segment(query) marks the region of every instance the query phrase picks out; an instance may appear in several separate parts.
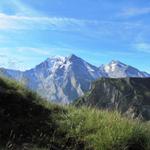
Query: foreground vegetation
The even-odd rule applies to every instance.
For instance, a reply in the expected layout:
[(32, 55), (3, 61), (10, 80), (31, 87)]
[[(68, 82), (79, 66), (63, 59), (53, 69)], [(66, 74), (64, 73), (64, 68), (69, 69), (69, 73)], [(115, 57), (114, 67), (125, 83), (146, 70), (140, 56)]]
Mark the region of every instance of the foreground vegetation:
[(87, 107), (76, 108), (72, 106), (59, 106), (48, 102), (44, 100), (34, 93), (28, 90), (21, 85), (13, 81), (4, 78), (0, 78), (0, 144), (3, 149), (20, 150), (24, 148), (31, 150), (98, 150), (150, 150), (150, 128), (148, 123), (142, 123), (137, 120), (130, 120), (121, 116), (118, 112), (111, 112), (99, 110)]

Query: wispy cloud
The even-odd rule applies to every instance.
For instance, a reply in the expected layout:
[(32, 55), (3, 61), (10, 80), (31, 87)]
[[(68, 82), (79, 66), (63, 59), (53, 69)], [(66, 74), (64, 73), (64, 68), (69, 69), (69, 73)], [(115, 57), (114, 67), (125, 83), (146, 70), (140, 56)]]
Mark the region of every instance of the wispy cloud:
[[(137, 22), (132, 23), (130, 22), (120, 22), (108, 21), (90, 20), (78, 19), (74, 18), (58, 17), (54, 17), (34, 16), (28, 16), (12, 15), (8, 15), (1, 13), (0, 14), (0, 30), (46, 30), (72, 32), (76, 32), (85, 33), (83, 34), (90, 37), (111, 36), (115, 36), (113, 35), (122, 36), (120, 37), (127, 35), (128, 33), (131, 37), (131, 32), (132, 34), (134, 30), (142, 26), (141, 25), (141, 24)], [(116, 29), (117, 27), (117, 31)]]
[(50, 55), (50, 51), (46, 50), (45, 48), (41, 48), (29, 47), (17, 47), (16, 50), (17, 51), (20, 53), (28, 52), (29, 53), (34, 52), (32, 53), (43, 55)]
[(25, 15), (34, 16), (32, 15), (37, 15), (39, 11), (35, 10), (32, 6), (32, 8), (28, 5), (25, 4), (27, 3), (19, 0), (11, 0), (7, 1), (5, 0), (1, 0), (0, 5), (0, 12), (3, 13), (10, 14)]
[(16, 58), (3, 54), (0, 53), (0, 67), (11, 68), (18, 70), (24, 70), (25, 69), (22, 64), (23, 64), (23, 61), (22, 60), (15, 57)]
[(33, 47), (16, 47), (15, 50), (19, 53), (21, 54), (26, 53), (30, 53), (28, 54), (32, 53), (36, 55), (43, 56), (46, 58), (46, 57), (55, 56), (56, 54), (56, 52), (61, 54), (68, 53), (72, 53), (72, 48), (66, 47), (56, 46), (52, 46), (50, 47), (39, 47), (41, 48)]
[(95, 23), (95, 21), (83, 20), (76, 19), (72, 18), (51, 17), (33, 16), (27, 16), (13, 15), (9, 15), (2, 13), (0, 13), (0, 29), (8, 29), (6, 30), (13, 29), (19, 30), (24, 29), (38, 29), (36, 28), (43, 30), (41, 29), (59, 30), (68, 30), (68, 26), (69, 27), (69, 29), (75, 28), (73, 29), (78, 30), (79, 25), (80, 27), (84, 27), (87, 23)]
[(128, 8), (124, 9), (121, 13), (121, 16), (124, 16), (129, 17), (141, 15), (148, 14), (150, 13), (150, 7), (140, 8), (135, 8), (137, 7), (133, 8)]
[(134, 46), (136, 49), (137, 50), (140, 52), (150, 53), (150, 43), (140, 42), (142, 43), (138, 43), (134, 44)]
[(19, 70), (25, 70), (29, 69), (33, 67), (45, 59), (51, 56), (52, 56), (54, 51), (49, 51), (51, 50), (43, 48), (29, 47), (1, 47), (0, 50), (0, 67), (9, 68)]

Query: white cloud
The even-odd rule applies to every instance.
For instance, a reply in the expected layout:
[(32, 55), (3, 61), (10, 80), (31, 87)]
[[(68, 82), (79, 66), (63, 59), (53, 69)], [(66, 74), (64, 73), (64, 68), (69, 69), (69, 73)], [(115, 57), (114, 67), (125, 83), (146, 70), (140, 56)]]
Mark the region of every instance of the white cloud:
[(23, 54), (26, 52), (30, 53), (32, 52), (36, 54), (37, 56), (37, 54), (41, 56), (48, 57), (56, 55), (56, 52), (61, 54), (62, 52), (62, 54), (66, 52), (67, 53), (71, 53), (72, 51), (72, 49), (67, 47), (63, 47), (59, 46), (61, 47), (56, 46), (52, 46), (50, 47), (43, 47), (39, 48), (33, 47), (16, 47), (15, 49), (18, 53)]
[(147, 8), (129, 8), (125, 9), (121, 12), (121, 16), (126, 16), (130, 17), (139, 15), (148, 14), (150, 13), (150, 7), (145, 7)]
[(72, 28), (76, 28), (76, 30), (80, 29), (77, 27), (81, 26), (79, 27), (83, 26), (83, 28), (86, 24), (87, 23), (94, 23), (95, 21), (82, 20), (71, 18), (52, 17), (34, 16), (29, 16), (11, 15), (7, 15), (3, 13), (0, 13), (0, 29), (8, 29), (6, 30), (13, 29), (19, 30), (24, 29), (49, 29), (54, 30), (58, 29), (63, 30), (67, 30)]
[[(115, 35), (122, 36), (128, 34), (130, 35), (133, 32), (129, 32), (133, 29), (135, 29), (141, 27), (141, 24), (139, 23), (133, 22), (135, 23), (125, 22), (103, 21), (93, 20), (86, 20), (73, 18), (59, 17), (55, 17), (35, 16), (28, 16), (12, 15), (8, 15), (1, 13), (0, 14), (0, 30), (47, 30), (66, 31), (73, 31), (83, 33), (87, 36), (94, 37), (106, 36)], [(124, 33), (123, 35), (121, 34)], [(117, 27), (117, 31), (116, 29)]]
[(33, 52), (37, 54), (44, 55), (49, 55), (50, 53), (50, 52), (42, 48), (26, 47), (19, 47), (15, 49), (20, 53), (22, 53), (26, 51), (31, 52)]
[(9, 68), (19, 70), (25, 70), (25, 68), (23, 66), (23, 61), (17, 58), (11, 57), (9, 55), (9, 57), (6, 55), (2, 55), (4, 54), (0, 55), (0, 67), (8, 68), (11, 69)]
[[(133, 39), (138, 34), (137, 31), (142, 28), (143, 32), (144, 30), (148, 30), (144, 28), (149, 28), (149, 26), (140, 22), (136, 21), (132, 22), (122, 21), (114, 21), (92, 20), (88, 20), (72, 18), (62, 17), (47, 17), (39, 10), (37, 10), (23, 2), (16, 0), (11, 0), (9, 1), (13, 4), (10, 5), (15, 11), (14, 15), (8, 15), (4, 13), (0, 12), (0, 30), (6, 31), (23, 30), (32, 30), (36, 31), (43, 30), (52, 30), (60, 32), (62, 31), (69, 32), (75, 32), (81, 34), (80, 37), (86, 37), (94, 39), (92, 38), (111, 38), (118, 37), (118, 39), (122, 39), (125, 40), (129, 38)], [(128, 8), (122, 11), (122, 15), (127, 16), (131, 16), (150, 12), (150, 8), (148, 7), (146, 8)], [(10, 41), (8, 40), (4, 40), (0, 38), (0, 42)], [(77, 34), (73, 34), (71, 35), (75, 35)]]
[[(11, 14), (13, 15), (9, 15), (3, 12), (5, 11), (1, 11), (1, 8), (0, 9), (0, 30), (23, 30), (38, 29), (42, 30), (46, 29), (53, 30), (62, 30), (64, 31), (73, 29), (75, 30), (79, 30), (78, 26), (84, 26), (87, 22), (91, 23), (87, 20), (82, 20), (73, 18), (59, 17), (47, 17), (44, 15), (43, 15), (41, 11), (38, 11), (22, 2), (17, 0), (10, 0), (9, 5), (7, 4), (6, 6), (11, 7), (14, 11), (15, 12)], [(1, 7), (5, 7), (3, 4)], [(6, 2), (3, 3), (6, 4)]]
[(140, 52), (150, 53), (150, 43), (146, 43), (142, 42), (141, 43), (137, 43), (133, 46)]

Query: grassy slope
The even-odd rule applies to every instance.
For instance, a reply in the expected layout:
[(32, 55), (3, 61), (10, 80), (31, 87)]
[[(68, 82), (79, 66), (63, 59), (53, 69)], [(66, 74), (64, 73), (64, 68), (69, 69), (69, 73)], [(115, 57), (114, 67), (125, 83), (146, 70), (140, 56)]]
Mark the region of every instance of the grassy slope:
[[(62, 150), (80, 150), (85, 149), (94, 150), (138, 150), (150, 150), (150, 133), (148, 124), (141, 123), (137, 121), (130, 120), (123, 118), (116, 112), (112, 112), (102, 111), (95, 109), (83, 107), (79, 109), (75, 108), (71, 106), (67, 106), (63, 107), (48, 103), (35, 94), (29, 91), (20, 85), (13, 81), (5, 79), (0, 78), (0, 144), (4, 147), (8, 146), (9, 147), (14, 147), (15, 150), (19, 147), (19, 150), (26, 145), (31, 149), (31, 147), (37, 147), (42, 150), (41, 146), (53, 150), (57, 149)], [(35, 150), (36, 148), (32, 148)]]
[(72, 110), (70, 110), (70, 114), (68, 114), (67, 118), (68, 122), (64, 121), (66, 125), (66, 129), (67, 127), (72, 136), (80, 137), (80, 139), (85, 139), (83, 140), (88, 141), (89, 145), (91, 145), (97, 150), (113, 150), (136, 149), (134, 150), (148, 149), (150, 137), (150, 133), (148, 130), (148, 125), (135, 121), (124, 118), (119, 114), (116, 112), (100, 111), (100, 110), (83, 107), (84, 108), (76, 109), (72, 108)]

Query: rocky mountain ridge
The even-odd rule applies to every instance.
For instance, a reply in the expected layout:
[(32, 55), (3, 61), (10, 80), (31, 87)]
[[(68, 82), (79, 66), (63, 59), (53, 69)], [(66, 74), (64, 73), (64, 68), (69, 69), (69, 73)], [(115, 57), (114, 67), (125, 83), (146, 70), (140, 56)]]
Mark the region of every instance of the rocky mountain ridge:
[(133, 118), (139, 118), (145, 120), (150, 120), (150, 78), (120, 78), (116, 79), (108, 78), (102, 78), (96, 81), (95, 81), (90, 92), (89, 92), (74, 102), (76, 106), (80, 106), (84, 105), (88, 106), (95, 107), (102, 109), (112, 110), (116, 110), (124, 114)]
[(101, 67), (97, 67), (89, 63), (75, 55), (74, 56), (73, 54), (68, 57), (60, 57), (62, 56), (49, 58), (35, 67), (35, 68), (23, 72), (7, 69), (1, 68), (0, 70), (0, 74), (24, 83), (27, 87), (37, 92), (43, 97), (49, 100), (60, 103), (69, 103), (71, 102), (75, 99), (79, 97), (84, 95), (84, 93), (91, 89), (91, 83), (99, 78), (103, 77), (110, 78), (133, 77), (150, 77), (150, 75), (147, 73), (140, 71), (137, 69), (130, 66), (124, 64), (118, 61), (113, 61), (107, 65), (102, 65)]

